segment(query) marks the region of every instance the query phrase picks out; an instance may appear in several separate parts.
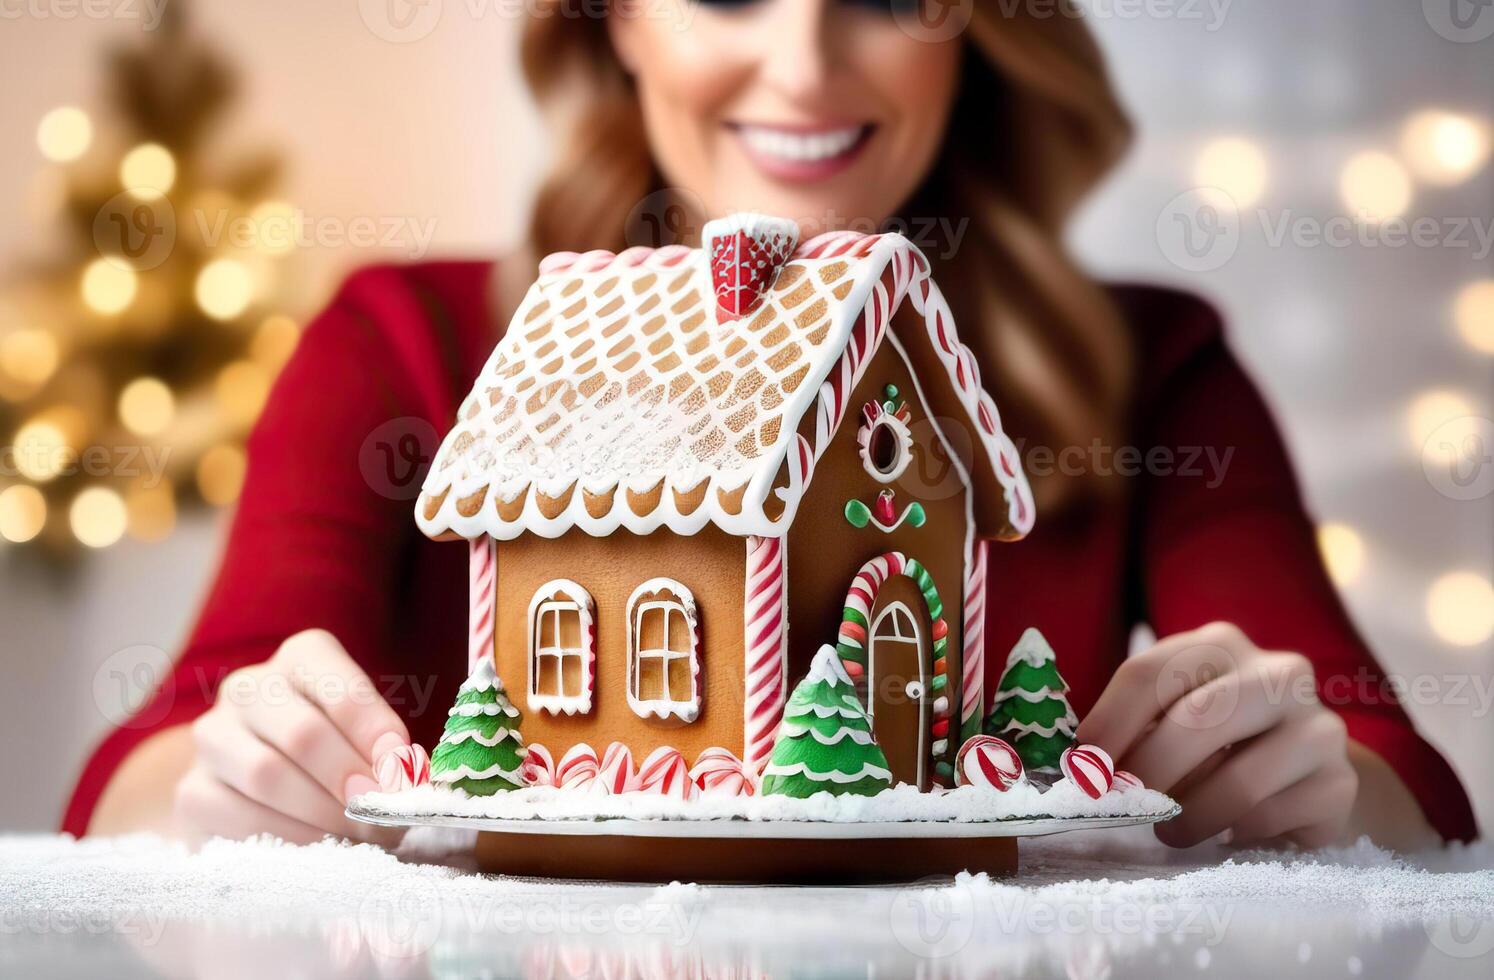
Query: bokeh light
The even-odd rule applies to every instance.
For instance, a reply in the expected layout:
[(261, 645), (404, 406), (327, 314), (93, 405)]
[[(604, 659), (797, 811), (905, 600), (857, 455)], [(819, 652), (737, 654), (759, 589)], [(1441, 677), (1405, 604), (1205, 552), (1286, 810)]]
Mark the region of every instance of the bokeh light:
[(1318, 545), (1331, 578), (1340, 587), (1349, 585), (1359, 578), (1365, 563), (1365, 547), (1361, 536), (1354, 528), (1342, 523), (1327, 523), (1318, 528)]
[(24, 543), (36, 537), (44, 528), (47, 515), (47, 507), (44, 495), (35, 487), (24, 484), (17, 484), (0, 491), (0, 537), (13, 543)]
[(125, 533), (128, 517), (124, 502), (118, 493), (111, 489), (103, 487), (91, 487), (82, 491), (75, 497), (69, 510), (69, 522), (74, 535), (80, 543), (92, 548), (106, 548), (117, 542)]
[(1490, 148), (1489, 128), (1486, 123), (1473, 117), (1438, 109), (1418, 112), (1409, 119), (1402, 131), (1401, 152), (1414, 174), (1419, 178), (1433, 184), (1452, 185), (1467, 179), (1483, 167), (1489, 158)]
[(170, 191), (175, 182), (177, 170), (175, 158), (165, 147), (153, 142), (134, 147), (122, 160), (119, 173), (122, 186), (134, 196), (144, 200), (158, 199)]
[(1376, 151), (1368, 151), (1355, 156), (1346, 163), (1340, 177), (1340, 193), (1346, 209), (1352, 217), (1379, 222), (1404, 215), (1412, 200), (1412, 183), (1405, 167), (1389, 154)]
[(78, 159), (86, 153), (93, 140), (93, 125), (87, 114), (77, 107), (67, 106), (51, 110), (41, 120), (37, 128), (36, 139), (39, 150), (48, 160), (59, 163), (66, 163)]
[(252, 299), (253, 285), (250, 272), (242, 263), (232, 259), (219, 259), (206, 264), (196, 279), (195, 294), (198, 305), (208, 316), (220, 320), (230, 320), (239, 316), (246, 310)]
[(170, 425), (175, 413), (175, 399), (170, 388), (161, 380), (151, 377), (143, 377), (130, 382), (121, 392), (118, 405), (118, 412), (121, 423), (134, 434), (145, 436), (158, 435)]
[(1437, 389), (1421, 394), (1412, 401), (1407, 412), (1407, 422), (1413, 446), (1417, 451), (1434, 456), (1453, 457), (1465, 436), (1477, 433), (1479, 420), (1473, 402), (1463, 394), (1452, 390)]
[(1222, 190), (1228, 197), (1228, 202), (1238, 208), (1247, 207), (1259, 201), (1266, 187), (1269, 169), (1265, 155), (1253, 141), (1239, 137), (1227, 137), (1212, 141), (1201, 149), (1195, 161), (1192, 177), (1198, 187)]
[(1434, 582), (1427, 595), (1426, 610), (1429, 623), (1434, 633), (1445, 642), (1459, 646), (1474, 646), (1485, 642), (1494, 636), (1494, 585), (1484, 576), (1468, 570), (1445, 574)]
[(102, 315), (115, 315), (127, 309), (135, 299), (138, 287), (137, 277), (133, 270), (101, 257), (89, 264), (84, 271), (81, 284), (82, 298), (89, 308)]
[(24, 424), (16, 433), (13, 449), (16, 469), (23, 477), (36, 482), (46, 482), (58, 476), (71, 460), (71, 453), (67, 436), (60, 426), (48, 419), (35, 419)]
[(283, 201), (267, 201), (254, 208), (250, 217), (256, 232), (255, 244), (263, 252), (274, 255), (283, 255), (294, 251), (296, 244), (296, 212), (292, 205)]
[(240, 426), (249, 426), (258, 416), (268, 395), (271, 380), (269, 374), (253, 361), (241, 360), (226, 365), (218, 375), (215, 385), (215, 395), (224, 414), (233, 423)]
[(11, 332), (0, 339), (0, 370), (11, 379), (27, 387), (33, 389), (45, 383), (54, 373), (61, 358), (57, 342), (51, 333), (38, 329), (22, 329)]
[(250, 353), (255, 362), (271, 372), (278, 371), (291, 356), (299, 339), (300, 329), (296, 322), (287, 316), (275, 315), (266, 318), (256, 330), (251, 342)]
[(196, 474), (199, 491), (203, 499), (214, 505), (226, 505), (237, 499), (242, 486), (246, 470), (246, 459), (243, 450), (236, 446), (224, 444), (214, 447), (203, 455), (198, 464)]
[(1459, 292), (1454, 302), (1454, 321), (1460, 334), (1469, 345), (1479, 352), (1494, 355), (1494, 278), (1472, 282)]
[(136, 539), (147, 542), (156, 542), (164, 539), (170, 535), (176, 524), (176, 510), (173, 487), (168, 481), (158, 485), (133, 489), (126, 497), (127, 520), (129, 534)]

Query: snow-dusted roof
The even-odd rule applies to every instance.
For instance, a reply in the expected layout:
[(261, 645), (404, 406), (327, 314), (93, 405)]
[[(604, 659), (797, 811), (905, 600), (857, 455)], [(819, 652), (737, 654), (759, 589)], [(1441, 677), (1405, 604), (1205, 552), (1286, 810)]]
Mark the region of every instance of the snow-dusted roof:
[[(904, 236), (832, 233), (803, 244), (792, 254), (759, 306), (740, 318), (718, 322), (707, 259), (701, 250), (678, 247), (551, 255), (485, 367), (436, 455), (416, 507), (418, 525), (430, 536), (513, 538), (526, 531), (553, 538), (574, 527), (601, 536), (622, 528), (641, 534), (663, 527), (688, 535), (711, 523), (733, 534), (780, 535), (791, 521), (818, 459), (846, 413), (847, 399), (905, 299), (913, 303), (927, 329), (899, 342), (928, 345), (939, 361), (976, 435), (1005, 502), (1001, 533), (1018, 537), (1032, 525), (1031, 493), (970, 353), (961, 343), (923, 255)], [(802, 436), (799, 425), (815, 409), (814, 432)]]

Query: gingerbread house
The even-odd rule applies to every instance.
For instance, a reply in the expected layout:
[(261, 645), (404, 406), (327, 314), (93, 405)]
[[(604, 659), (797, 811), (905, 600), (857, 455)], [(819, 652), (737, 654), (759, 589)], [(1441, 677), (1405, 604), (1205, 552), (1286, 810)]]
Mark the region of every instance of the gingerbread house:
[(419, 526), (429, 537), (468, 540), (471, 559), (469, 668), (490, 654), (522, 716), (523, 737), (559, 757), (573, 745), (623, 743), (639, 759), (666, 745), (690, 760), (730, 752), (755, 774), (767, 763), (787, 694), (824, 643), (832, 643), (868, 707), (894, 779), (924, 787), (949, 783), (958, 741), (982, 721), (986, 543), (1023, 536), (1034, 520), (1031, 496), (1013, 447), (920, 251), (901, 235), (828, 234), (802, 244), (791, 221), (739, 214), (706, 225), (703, 250), (680, 247), (550, 255), (435, 456), (416, 509)]

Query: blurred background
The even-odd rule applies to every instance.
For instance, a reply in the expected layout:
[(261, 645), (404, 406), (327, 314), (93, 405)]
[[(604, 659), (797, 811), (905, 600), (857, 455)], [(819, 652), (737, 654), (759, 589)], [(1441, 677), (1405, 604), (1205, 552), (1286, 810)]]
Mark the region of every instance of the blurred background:
[[(85, 751), (130, 709), (191, 624), (243, 474), (243, 439), (302, 326), (355, 265), (496, 253), (518, 239), (548, 143), (517, 72), (520, 3), (260, 0), (29, 0), (0, 10), (0, 416), (0, 735), (28, 750), (0, 753), (0, 830), (53, 828)], [(1494, 184), (1494, 6), (1478, 0), (1174, 0), (1087, 0), (1087, 10), (1140, 131), (1134, 153), (1073, 226), (1073, 247), (1100, 276), (1177, 284), (1222, 307), (1235, 345), (1282, 422), (1320, 527), (1324, 555), (1359, 625), (1391, 673), (1431, 681), (1406, 696), (1412, 716), (1468, 784), (1485, 831), (1494, 823), (1494, 780), (1486, 764), (1494, 728)]]

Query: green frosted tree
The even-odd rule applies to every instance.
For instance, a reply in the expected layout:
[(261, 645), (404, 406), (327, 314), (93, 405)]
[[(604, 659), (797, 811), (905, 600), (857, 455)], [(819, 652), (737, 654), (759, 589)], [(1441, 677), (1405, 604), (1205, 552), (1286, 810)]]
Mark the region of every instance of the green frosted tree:
[(984, 731), (1012, 743), (1027, 771), (1056, 772), (1062, 752), (1072, 744), (1078, 720), (1067, 698), (1068, 686), (1057, 670), (1054, 652), (1039, 630), (1028, 628), (1010, 653)]
[(891, 774), (884, 754), (876, 742), (870, 719), (833, 647), (826, 645), (820, 649), (805, 677), (796, 687), (787, 703), (761, 787), (762, 794), (805, 798), (821, 792), (870, 796), (891, 787)]
[(520, 770), (525, 752), (519, 728), (520, 712), (513, 706), (496, 674), (491, 658), (485, 657), (473, 673), (462, 685), (444, 728), (443, 734), (431, 758), (431, 781), (474, 795), (488, 796), (500, 791), (519, 789), (522, 785)]

